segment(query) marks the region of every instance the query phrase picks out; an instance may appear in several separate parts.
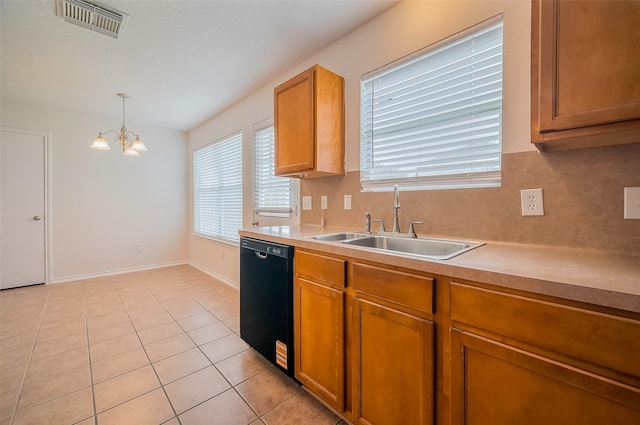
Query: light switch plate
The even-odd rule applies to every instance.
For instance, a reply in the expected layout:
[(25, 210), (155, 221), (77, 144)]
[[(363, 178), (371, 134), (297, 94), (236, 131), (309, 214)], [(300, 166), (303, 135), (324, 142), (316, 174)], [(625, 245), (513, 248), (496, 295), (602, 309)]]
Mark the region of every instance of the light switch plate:
[(543, 195), (541, 187), (540, 189), (531, 189), (521, 190), (521, 204), (522, 216), (543, 216), (544, 214)]
[(303, 196), (302, 201), (303, 201), (302, 204), (303, 210), (312, 210), (312, 196)]
[(327, 208), (327, 197), (326, 195), (322, 195), (321, 198), (321, 208), (322, 210), (326, 210)]
[(344, 210), (350, 210), (352, 209), (351, 202), (351, 195), (344, 195)]
[(640, 187), (624, 187), (624, 219), (640, 219)]

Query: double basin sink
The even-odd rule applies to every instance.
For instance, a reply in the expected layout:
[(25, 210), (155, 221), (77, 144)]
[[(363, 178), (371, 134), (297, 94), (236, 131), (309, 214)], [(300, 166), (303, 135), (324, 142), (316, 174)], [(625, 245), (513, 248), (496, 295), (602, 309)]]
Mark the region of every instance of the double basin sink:
[(446, 260), (483, 245), (485, 243), (477, 242), (430, 238), (412, 238), (370, 234), (357, 232), (342, 232), (337, 233), (313, 236), (312, 238), (320, 241), (333, 242), (385, 251), (389, 251), (402, 254), (440, 260)]

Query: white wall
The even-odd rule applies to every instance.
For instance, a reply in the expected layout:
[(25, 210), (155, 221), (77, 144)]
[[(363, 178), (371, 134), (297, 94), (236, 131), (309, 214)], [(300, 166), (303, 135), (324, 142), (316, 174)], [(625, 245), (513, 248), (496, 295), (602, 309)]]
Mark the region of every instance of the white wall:
[[(245, 182), (251, 181), (250, 150), (251, 123), (273, 113), (273, 88), (298, 73), (317, 63), (343, 76), (346, 82), (346, 170), (351, 171), (359, 170), (359, 130), (360, 76), (368, 72), (500, 13), (504, 13), (503, 131), (503, 153), (509, 153), (533, 150), (529, 137), (530, 101), (530, 0), (482, 1), (413, 1), (407, 0), (304, 61), (266, 86), (222, 113), (189, 132), (189, 153), (190, 159), (194, 149), (240, 130), (244, 133), (245, 149), (243, 154)], [(191, 235), (189, 241), (189, 258), (206, 269), (235, 282), (239, 281), (238, 248), (199, 238)], [(244, 226), (250, 226), (251, 189), (248, 183), (244, 188)], [(189, 204), (191, 209), (191, 185), (189, 191)], [(190, 209), (190, 231), (192, 228), (192, 214)], [(188, 174), (192, 175), (191, 160)]]
[[(139, 133), (149, 150), (137, 158), (124, 157), (112, 141), (110, 151), (98, 151), (88, 148), (99, 130), (120, 129), (121, 119), (87, 116), (77, 111), (69, 111), (3, 102), (1, 121), (2, 126), (51, 132), (50, 148), (51, 156), (50, 181), (51, 217), (51, 276), (53, 282), (183, 261), (187, 260), (187, 175), (186, 134), (127, 122), (129, 128)], [(136, 253), (136, 244), (142, 244), (142, 253)]]

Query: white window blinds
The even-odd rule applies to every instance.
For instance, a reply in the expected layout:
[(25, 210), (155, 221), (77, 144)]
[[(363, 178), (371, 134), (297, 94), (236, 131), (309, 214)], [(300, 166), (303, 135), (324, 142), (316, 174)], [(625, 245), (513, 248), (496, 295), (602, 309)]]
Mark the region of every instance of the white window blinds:
[(194, 151), (194, 230), (196, 234), (229, 240), (236, 242), (239, 241), (238, 231), (242, 225), (242, 133), (238, 133)]
[(361, 77), (361, 182), (363, 190), (379, 191), (392, 190), (394, 183), (407, 190), (500, 186), (501, 174), (502, 100), (502, 50), (503, 40), (502, 17), (497, 17)]
[(253, 128), (254, 138), (254, 212), (261, 215), (284, 217), (290, 217), (292, 211), (293, 205), (292, 199), (293, 187), (291, 179), (287, 178), (274, 176), (274, 132), (273, 119), (271, 118), (254, 124)]

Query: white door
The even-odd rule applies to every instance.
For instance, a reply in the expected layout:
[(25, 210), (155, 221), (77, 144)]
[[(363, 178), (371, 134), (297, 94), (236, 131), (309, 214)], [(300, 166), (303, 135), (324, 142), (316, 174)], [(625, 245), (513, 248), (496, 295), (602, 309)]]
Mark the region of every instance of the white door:
[(44, 283), (46, 274), (45, 257), (45, 221), (46, 189), (45, 176), (47, 139), (46, 135), (17, 130), (9, 130), (3, 129), (0, 138), (0, 241), (0, 253), (1, 261), (0, 284), (1, 289)]

